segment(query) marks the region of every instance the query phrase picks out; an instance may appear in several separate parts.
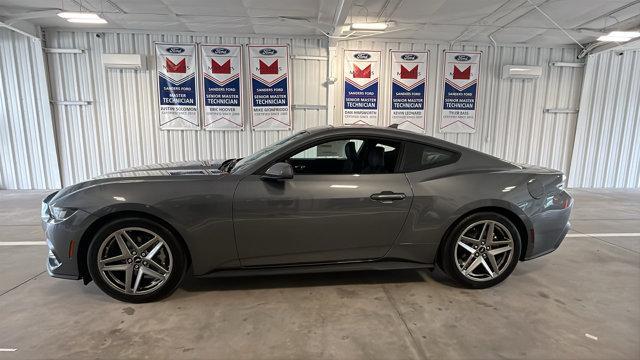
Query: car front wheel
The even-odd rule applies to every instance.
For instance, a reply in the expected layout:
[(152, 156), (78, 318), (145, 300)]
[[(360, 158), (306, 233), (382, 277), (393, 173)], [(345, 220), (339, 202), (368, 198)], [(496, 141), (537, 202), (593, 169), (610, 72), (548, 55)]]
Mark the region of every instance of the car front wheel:
[(446, 240), (442, 261), (444, 268), (448, 275), (466, 287), (477, 288), (486, 288), (498, 284), (510, 275), (518, 263), (521, 246), (521, 239), (516, 227), (508, 218), (500, 214), (489, 212), (483, 212), (470, 215), (457, 224)]
[(142, 218), (126, 218), (112, 221), (101, 228), (94, 237), (89, 247), (87, 257), (87, 263), (90, 274), (98, 287), (113, 298), (123, 301), (137, 303), (155, 301), (170, 295), (179, 285), (183, 278), (186, 271), (186, 261), (185, 252), (182, 245), (168, 229), (153, 221)]

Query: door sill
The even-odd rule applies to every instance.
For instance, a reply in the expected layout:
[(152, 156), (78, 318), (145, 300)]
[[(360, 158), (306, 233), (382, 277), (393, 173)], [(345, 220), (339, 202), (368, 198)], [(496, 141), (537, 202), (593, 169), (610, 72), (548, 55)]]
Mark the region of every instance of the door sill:
[(373, 261), (351, 262), (325, 264), (301, 265), (291, 265), (260, 267), (240, 268), (219, 270), (198, 276), (204, 278), (228, 277), (247, 276), (270, 275), (293, 274), (316, 273), (350, 271), (377, 270), (425, 269), (426, 268), (432, 268), (433, 264), (418, 263), (414, 262), (387, 260)]

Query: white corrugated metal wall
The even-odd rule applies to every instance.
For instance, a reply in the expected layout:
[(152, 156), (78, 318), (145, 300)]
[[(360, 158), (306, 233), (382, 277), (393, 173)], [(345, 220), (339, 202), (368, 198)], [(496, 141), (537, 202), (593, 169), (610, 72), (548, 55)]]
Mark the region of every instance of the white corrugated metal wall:
[(43, 55), (40, 41), (34, 40), (6, 29), (0, 29), (0, 189), (48, 189), (61, 187), (56, 153), (55, 140), (46, 77), (44, 71)]
[[(180, 43), (269, 44), (290, 44), (293, 57), (291, 61), (292, 81), (293, 131), (326, 124), (326, 103), (327, 45), (325, 39), (317, 37), (306, 38), (284, 37), (279, 38), (198, 36), (179, 34), (153, 34), (140, 32), (118, 33), (98, 33), (49, 30), (47, 34), (47, 46), (58, 48), (74, 48), (87, 49), (83, 54), (50, 54), (48, 58), (52, 95), (56, 100), (75, 101), (92, 101), (91, 105), (85, 106), (56, 105), (55, 110), (63, 184), (68, 185), (104, 173), (128, 167), (153, 163), (197, 159), (214, 159), (244, 156), (287, 135), (291, 131), (251, 131), (249, 125), (249, 107), (245, 106), (245, 131), (160, 131), (158, 125), (157, 96), (155, 91), (154, 46), (154, 42)], [(132, 53), (146, 55), (148, 66), (142, 70), (104, 70), (101, 61), (101, 53)], [(249, 78), (245, 76), (245, 105), (249, 104)], [(303, 105), (321, 105), (306, 110)]]
[[(333, 94), (335, 124), (341, 124), (342, 53), (344, 49), (383, 50), (382, 70), (388, 71), (389, 50), (430, 50), (427, 134), (512, 160), (557, 168), (569, 173), (569, 187), (640, 187), (640, 143), (634, 140), (640, 136), (640, 55), (638, 51), (627, 51), (621, 56), (611, 52), (594, 55), (589, 58), (583, 87), (583, 68), (550, 66), (553, 61), (576, 62), (577, 49), (515, 46), (457, 45), (455, 50), (479, 50), (483, 52), (478, 123), (476, 134), (439, 134), (438, 127), (442, 52), (447, 46), (431, 42), (388, 40), (357, 40), (338, 43), (334, 72), (328, 75), (326, 39), (313, 37), (224, 37), (184, 34), (156, 34), (140, 32), (112, 33), (76, 32), (51, 29), (47, 33), (47, 47), (87, 49), (83, 54), (48, 54), (52, 99), (60, 101), (92, 101), (88, 106), (54, 105), (54, 125), (51, 118), (42, 51), (40, 43), (5, 30), (0, 32), (0, 188), (55, 188), (61, 186), (59, 169), (65, 186), (116, 169), (158, 162), (243, 156), (287, 135), (288, 131), (218, 131), (160, 131), (158, 127), (153, 60), (153, 42), (189, 42), (243, 44), (290, 44), (292, 55), (292, 95), (294, 131), (327, 123), (327, 95)], [(101, 53), (137, 53), (146, 55), (148, 66), (142, 70), (105, 70), (101, 63)], [(541, 65), (544, 75), (538, 80), (505, 80), (499, 76), (504, 64)], [(382, 110), (387, 108), (389, 92), (387, 77), (382, 75), (380, 93)], [(582, 108), (579, 117), (571, 113), (548, 113), (544, 109), (573, 109)], [(335, 90), (327, 92), (327, 75), (337, 77)], [(389, 112), (382, 112), (379, 125), (384, 127), (389, 121)], [(246, 105), (244, 114), (246, 124), (251, 116)], [(58, 141), (59, 168), (56, 155), (56, 137)]]
[[(228, 131), (160, 131), (158, 127), (153, 70), (104, 70), (99, 55), (110, 52), (135, 53), (153, 56), (153, 42), (198, 42), (240, 44), (290, 44), (292, 55), (328, 56), (326, 40), (321, 38), (214, 37), (175, 34), (123, 33), (107, 33), (98, 38), (96, 33), (63, 31), (47, 32), (47, 42), (50, 47), (88, 49), (84, 54), (58, 54), (48, 56), (54, 98), (61, 100), (93, 100), (90, 106), (56, 106), (63, 183), (70, 184), (103, 173), (135, 165), (187, 159), (225, 158), (245, 155), (289, 133), (285, 131), (254, 132), (247, 127), (243, 133)], [(439, 137), (511, 160), (568, 170), (575, 129), (576, 115), (543, 113), (544, 108), (577, 108), (583, 69), (553, 67), (548, 64), (553, 61), (576, 61), (577, 50), (573, 48), (540, 48), (517, 46), (498, 46), (495, 64), (496, 51), (490, 46), (460, 46), (455, 49), (483, 51), (479, 131), (474, 134), (439, 134), (437, 128), (439, 86), (443, 45), (424, 42), (370, 40), (339, 43), (334, 76), (338, 79), (334, 95), (341, 97), (342, 49), (384, 50), (382, 69), (386, 69), (389, 49), (430, 50), (427, 135)], [(293, 105), (325, 105), (327, 101), (327, 61), (314, 59), (292, 59)], [(504, 80), (499, 77), (502, 64), (542, 65), (544, 70), (543, 77), (537, 80)], [(326, 110), (321, 109), (294, 110), (294, 131), (308, 127), (326, 124)], [(386, 108), (388, 93), (386, 79), (383, 75), (381, 85), (381, 109)], [(337, 100), (334, 115), (339, 125), (342, 101)], [(388, 124), (388, 113), (382, 113), (379, 126)], [(245, 123), (249, 119), (248, 106), (245, 110)]]
[[(421, 41), (375, 40), (346, 41), (340, 45), (337, 64), (342, 64), (343, 49), (379, 50), (383, 52), (381, 68), (383, 73), (390, 71), (389, 50), (430, 51), (428, 82), (426, 134), (491, 154), (511, 161), (534, 164), (562, 170), (566, 173), (569, 169), (577, 115), (573, 113), (545, 113), (545, 109), (574, 109), (578, 107), (583, 72), (583, 68), (551, 66), (550, 62), (581, 62), (576, 59), (578, 52), (576, 47), (558, 47), (550, 48), (500, 45), (496, 48), (486, 45), (456, 45), (451, 50), (482, 51), (477, 127), (477, 132), (473, 134), (441, 134), (438, 129), (443, 53), (449, 46)], [(542, 78), (532, 80), (501, 78), (502, 66), (508, 64), (543, 66)], [(388, 76), (382, 76), (380, 87), (380, 109), (388, 109), (381, 114), (380, 125), (385, 126), (389, 124), (390, 85)], [(342, 81), (335, 93), (338, 100), (342, 95)], [(338, 120), (343, 108), (338, 108), (334, 114)], [(336, 74), (342, 74), (342, 67), (338, 67)], [(342, 101), (336, 100), (338, 107), (342, 106)]]
[(589, 56), (585, 72), (585, 78), (581, 98), (580, 113), (578, 119), (569, 186), (576, 187), (640, 187), (640, 50), (619, 52), (610, 51)]

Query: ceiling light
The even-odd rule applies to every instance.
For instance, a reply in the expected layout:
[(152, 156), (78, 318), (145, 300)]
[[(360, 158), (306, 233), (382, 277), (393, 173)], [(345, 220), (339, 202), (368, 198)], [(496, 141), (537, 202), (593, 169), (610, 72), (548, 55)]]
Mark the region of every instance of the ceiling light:
[(56, 15), (65, 19), (69, 22), (74, 23), (97, 24), (105, 24), (108, 22), (97, 14), (92, 12), (61, 12)]
[(107, 22), (105, 19), (101, 18), (94, 19), (78, 18), (71, 18), (66, 20), (69, 22), (74, 23), (99, 24), (106, 24)]
[(368, 31), (382, 31), (386, 30), (389, 26), (389, 23), (383, 22), (373, 22), (369, 23), (354, 23), (350, 25), (350, 29), (353, 31), (361, 30)]
[(67, 19), (100, 19), (100, 16), (95, 13), (87, 12), (61, 12), (57, 14), (57, 15), (62, 18)]
[(604, 42), (625, 42), (637, 37), (640, 37), (640, 32), (634, 31), (613, 31), (606, 35), (601, 36), (596, 40)]
[(631, 40), (631, 38), (627, 37), (613, 36), (609, 35), (605, 35), (597, 38), (598, 41), (605, 42), (625, 42)]
[(636, 31), (613, 31), (609, 33), (609, 36), (624, 37), (631, 38), (640, 37), (640, 32)]

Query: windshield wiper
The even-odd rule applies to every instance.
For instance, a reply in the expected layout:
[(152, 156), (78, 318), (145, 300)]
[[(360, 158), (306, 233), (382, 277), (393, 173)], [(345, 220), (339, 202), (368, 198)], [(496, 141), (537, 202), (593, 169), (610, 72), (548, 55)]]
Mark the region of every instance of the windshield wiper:
[(228, 171), (231, 171), (240, 160), (242, 160), (242, 158), (236, 158), (238, 159), (234, 159), (229, 163), (228, 167)]
[(228, 159), (222, 162), (218, 169), (221, 171), (227, 172), (230, 170), (229, 165), (237, 159), (232, 158), (230, 159)]
[(241, 160), (241, 158), (232, 158), (226, 160), (220, 165), (218, 169), (221, 171), (226, 172), (230, 172), (232, 168), (236, 165), (237, 162)]

